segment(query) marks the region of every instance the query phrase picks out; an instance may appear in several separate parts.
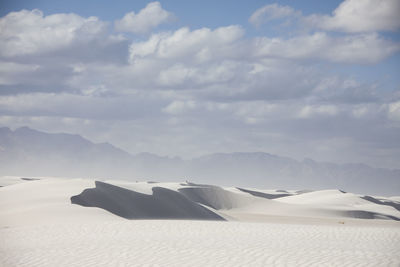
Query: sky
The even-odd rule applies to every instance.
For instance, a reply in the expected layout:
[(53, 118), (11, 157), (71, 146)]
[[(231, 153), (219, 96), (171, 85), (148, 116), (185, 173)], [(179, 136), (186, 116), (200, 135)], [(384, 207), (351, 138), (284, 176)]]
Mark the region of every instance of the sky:
[(47, 132), (62, 132), (79, 134), (95, 142), (109, 142), (131, 153), (149, 152), (167, 156), (179, 156), (185, 159), (216, 152), (245, 152), (262, 151), (298, 159), (311, 158), (315, 160), (342, 163), (364, 163), (375, 167), (400, 168), (400, 0), (293, 1), (121, 1), (43, 1), (0, 0), (0, 126), (14, 127), (27, 126)]

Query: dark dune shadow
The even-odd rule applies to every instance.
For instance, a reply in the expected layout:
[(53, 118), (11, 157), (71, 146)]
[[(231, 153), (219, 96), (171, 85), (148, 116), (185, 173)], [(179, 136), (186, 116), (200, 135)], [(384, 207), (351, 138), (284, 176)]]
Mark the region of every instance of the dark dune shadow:
[(390, 206), (400, 211), (400, 204), (395, 203), (390, 201), (382, 201), (370, 196), (365, 196), (360, 198), (362, 198), (362, 199), (375, 203), (375, 204), (384, 205)]
[(398, 218), (394, 216), (383, 214), (372, 212), (360, 210), (350, 210), (348, 211), (341, 211), (342, 214), (346, 217), (362, 219), (383, 219), (400, 221), (400, 218)]
[(32, 181), (41, 180), (38, 178), (19, 178), (22, 180), (28, 181)]
[(96, 207), (104, 209), (112, 213), (127, 219), (185, 219), (208, 220), (225, 220), (221, 216), (194, 202), (178, 192), (164, 188), (158, 187), (153, 188), (153, 195), (144, 194), (102, 182), (95, 181), (96, 188), (85, 189), (81, 194), (71, 197), (71, 203), (89, 207)]
[(285, 190), (279, 189), (280, 190), (276, 190), (276, 192), (285, 193), (289, 193)]
[(269, 194), (257, 191), (250, 190), (242, 188), (237, 187), (240, 191), (245, 192), (257, 197), (260, 197), (268, 199), (274, 199), (289, 196), (293, 195), (288, 193), (282, 194)]
[(182, 186), (200, 187), (207, 187), (216, 188), (220, 188), (219, 186), (206, 184), (199, 184), (187, 181), (186, 183), (181, 183)]
[(295, 192), (295, 193), (299, 195), (302, 194), (314, 192), (313, 190), (305, 189), (301, 190), (299, 190)]

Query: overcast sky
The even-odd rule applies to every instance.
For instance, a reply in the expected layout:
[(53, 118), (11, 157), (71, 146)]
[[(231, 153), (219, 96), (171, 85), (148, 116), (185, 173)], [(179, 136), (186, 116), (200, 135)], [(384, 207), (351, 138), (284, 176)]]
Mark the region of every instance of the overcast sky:
[(189, 158), (213, 152), (262, 151), (301, 159), (308, 157), (316, 160), (336, 162), (360, 162), (379, 167), (399, 168), (400, 159), (400, 0), (290, 1), (167, 1), (158, 2), (138, 1), (20, 1), (3, 0), (0, 5), (0, 126), (16, 127), (25, 126), (49, 132), (77, 133), (96, 142), (109, 142), (132, 153), (146, 152)]

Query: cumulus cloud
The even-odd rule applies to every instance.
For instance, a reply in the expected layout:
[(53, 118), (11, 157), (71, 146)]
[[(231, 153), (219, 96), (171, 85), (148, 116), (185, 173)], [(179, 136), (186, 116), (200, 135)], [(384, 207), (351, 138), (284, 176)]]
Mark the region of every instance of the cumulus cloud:
[(232, 53), (229, 46), (233, 44), (243, 36), (244, 30), (239, 26), (232, 25), (234, 26), (221, 27), (214, 30), (207, 28), (203, 28), (191, 31), (186, 27), (179, 29), (174, 32), (169, 32), (152, 35), (147, 41), (134, 43), (130, 47), (130, 58), (131, 62), (134, 62), (136, 58), (141, 58), (150, 56), (163, 59), (189, 57), (194, 59), (199, 62), (203, 62), (222, 57), (228, 53)]
[(101, 21), (96, 17), (92, 17), (84, 18), (72, 13), (68, 14), (57, 14), (45, 16), (40, 10), (35, 9), (31, 11), (25, 10), (18, 12), (12, 12), (8, 14), (0, 19), (0, 56), (6, 58), (23, 55), (49, 53), (58, 51), (69, 46), (88, 43), (98, 38), (104, 37), (106, 31), (107, 23)]
[(152, 97), (152, 94), (137, 94), (133, 96), (103, 97), (88, 95), (80, 95), (64, 93), (31, 93), (29, 94), (20, 94), (16, 95), (0, 96), (0, 114), (9, 116), (60, 117), (99, 120), (110, 120), (114, 119), (121, 120), (148, 119), (150, 117), (160, 116), (161, 112), (160, 107), (166, 105), (167, 102), (160, 97)]
[(393, 102), (388, 104), (387, 107), (388, 117), (392, 120), (400, 122), (400, 101), (396, 101), (398, 102)]
[(128, 13), (121, 19), (115, 21), (115, 29), (122, 32), (145, 33), (156, 27), (161, 24), (169, 21), (173, 18), (173, 14), (163, 9), (159, 2), (150, 2), (146, 7), (141, 10), (136, 15), (133, 11)]
[(38, 70), (39, 69), (39, 65), (35, 64), (24, 64), (13, 62), (6, 62), (0, 61), (0, 85), (10, 85), (14, 84), (19, 81), (20, 81), (21, 77), (21, 76), (29, 74), (34, 72)]
[(319, 115), (324, 115), (333, 116), (337, 114), (338, 113), (338, 109), (336, 106), (332, 105), (316, 105), (318, 106), (305, 105), (300, 111), (298, 115), (299, 118), (308, 118)]
[(376, 33), (353, 35), (341, 37), (333, 37), (323, 32), (318, 32), (310, 35), (297, 36), (287, 40), (279, 38), (266, 38), (268, 37), (257, 38), (253, 43), (256, 56), (275, 57), (294, 59), (321, 59), (335, 62), (358, 63), (375, 63), (400, 50), (400, 44), (385, 40)]
[(289, 6), (283, 6), (275, 3), (273, 4), (267, 5), (262, 7), (258, 9), (253, 13), (249, 19), (250, 23), (256, 26), (259, 26), (263, 24), (273, 20), (291, 17), (299, 16), (302, 14), (291, 7)]
[(396, 0), (365, 0), (361, 1), (357, 0), (345, 0), (334, 10), (332, 15), (312, 15), (304, 18), (305, 22), (315, 27), (327, 30), (341, 31), (350, 33), (361, 32), (388, 31), (397, 31), (400, 27), (400, 22), (399, 18), (400, 10), (400, 1)]
[(201, 63), (221, 59), (236, 59), (246, 57), (267, 57), (293, 59), (319, 59), (334, 62), (359, 63), (376, 63), (400, 50), (400, 44), (385, 39), (375, 33), (333, 37), (324, 32), (319, 32), (293, 37), (289, 39), (261, 37), (245, 41), (240, 39), (243, 35), (243, 29), (238, 26), (229, 26), (211, 30), (207, 28), (191, 31), (187, 28), (182, 28), (174, 32), (162, 33), (153, 35), (146, 41), (132, 43), (130, 47), (130, 61), (133, 62), (137, 59), (146, 58), (171, 59), (189, 59), (196, 63)]
[(163, 109), (163, 113), (164, 112), (175, 115), (195, 109), (197, 105), (196, 106), (196, 102), (192, 101), (174, 101), (171, 103)]

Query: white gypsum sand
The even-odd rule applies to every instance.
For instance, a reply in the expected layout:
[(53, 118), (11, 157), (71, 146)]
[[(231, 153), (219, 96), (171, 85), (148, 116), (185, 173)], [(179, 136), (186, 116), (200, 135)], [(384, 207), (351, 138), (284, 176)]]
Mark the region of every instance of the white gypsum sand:
[[(170, 266), (316, 266), (400, 266), (400, 223), (394, 219), (400, 217), (395, 198), (379, 197), (385, 203), (368, 201), (356, 195), (335, 190), (319, 191), (301, 194), (291, 191), (289, 196), (272, 199), (266, 198), (282, 192), (262, 190), (269, 195), (259, 197), (235, 188), (224, 188), (183, 183), (156, 183), (116, 181), (108, 181), (104, 184), (88, 179), (69, 179), (51, 178), (39, 180), (23, 180), (22, 184), (17, 176), (14, 182), (8, 177), (6, 186), (0, 188), (0, 266), (140, 266), (147, 265)], [(176, 216), (201, 216), (209, 214), (198, 208), (188, 211), (176, 211), (174, 207), (187, 208), (185, 203), (175, 204), (175, 200), (183, 201), (177, 194), (182, 194), (187, 201), (192, 202), (230, 221), (184, 220), (154, 220), (156, 216), (166, 216), (153, 207), (159, 203), (157, 196), (161, 197), (167, 210)], [(128, 220), (112, 213), (120, 212), (127, 216), (134, 216), (139, 209), (141, 216), (153, 216), (152, 220)], [(86, 201), (85, 204), (100, 204), (109, 209), (70, 204), (73, 196), (79, 196), (79, 201)], [(379, 219), (356, 219), (358, 215)], [(134, 203), (123, 203), (132, 198), (138, 201)], [(363, 211), (359, 214), (348, 212), (353, 210)], [(138, 207), (130, 209), (133, 204)]]

